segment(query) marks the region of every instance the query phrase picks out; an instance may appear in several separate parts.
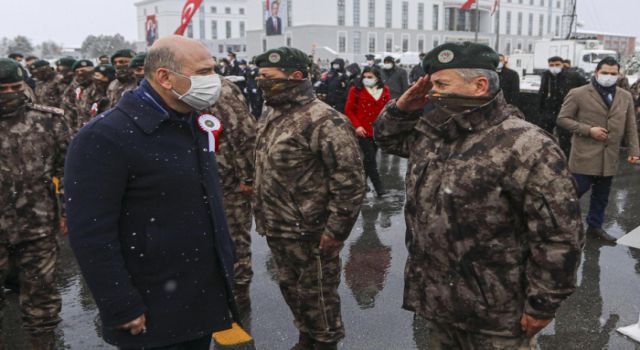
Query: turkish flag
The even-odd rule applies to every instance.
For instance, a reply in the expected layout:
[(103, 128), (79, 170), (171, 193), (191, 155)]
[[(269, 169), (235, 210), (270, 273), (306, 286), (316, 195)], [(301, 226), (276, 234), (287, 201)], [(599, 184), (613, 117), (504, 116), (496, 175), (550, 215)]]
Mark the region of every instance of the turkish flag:
[(463, 10), (469, 10), (475, 2), (477, 0), (467, 0), (461, 7), (460, 9)]
[(175, 32), (176, 35), (184, 35), (184, 32), (188, 26), (193, 16), (197, 10), (202, 4), (203, 0), (187, 0), (183, 8), (182, 13), (180, 26), (178, 28)]

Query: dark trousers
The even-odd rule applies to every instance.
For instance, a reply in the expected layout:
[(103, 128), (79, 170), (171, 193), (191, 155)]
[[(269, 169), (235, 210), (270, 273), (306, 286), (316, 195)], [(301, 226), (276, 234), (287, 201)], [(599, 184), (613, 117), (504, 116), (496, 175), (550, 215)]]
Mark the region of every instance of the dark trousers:
[(605, 210), (608, 204), (608, 199), (612, 184), (613, 177), (594, 176), (578, 174), (573, 174), (578, 186), (578, 196), (580, 197), (590, 190), (591, 190), (590, 204), (587, 219), (587, 223), (590, 228), (602, 228)]
[[(209, 350), (211, 343), (212, 339), (211, 335), (205, 337), (192, 340), (185, 342), (174, 344), (167, 346), (148, 348), (144, 348), (150, 350)], [(122, 350), (137, 350), (139, 349), (127, 348), (119, 348)]]
[(364, 159), (363, 159), (365, 174), (371, 181), (377, 194), (381, 194), (384, 190), (382, 184), (378, 170), (376, 158), (377, 154), (377, 146), (373, 138), (359, 138), (359, 144), (362, 151)]

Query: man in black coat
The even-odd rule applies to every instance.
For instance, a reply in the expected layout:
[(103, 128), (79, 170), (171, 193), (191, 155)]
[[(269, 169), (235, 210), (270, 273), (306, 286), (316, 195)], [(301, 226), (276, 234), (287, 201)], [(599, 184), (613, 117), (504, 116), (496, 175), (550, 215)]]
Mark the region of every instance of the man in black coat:
[(233, 280), (234, 248), (227, 229), (215, 155), (207, 130), (217, 135), (220, 131), (214, 117), (194, 113), (213, 105), (219, 96), (221, 81), (214, 73), (214, 63), (206, 48), (195, 40), (171, 35), (155, 42), (145, 60), (145, 79), (137, 90), (126, 93), (117, 105), (85, 126), (75, 138), (68, 152), (65, 169), (65, 187), (70, 243), (86, 281), (99, 309), (105, 341), (124, 349), (149, 349), (170, 347), (174, 349), (209, 349), (212, 332), (230, 328), (233, 319), (238, 319), (232, 291)]
[(508, 60), (504, 55), (500, 54), (499, 56), (500, 60), (497, 71), (500, 81), (500, 86), (502, 90), (507, 103), (514, 105), (517, 103), (520, 91), (520, 78), (517, 72), (508, 68)]
[(345, 106), (348, 94), (349, 84), (349, 79), (346, 74), (345, 67), (345, 60), (338, 58), (331, 62), (331, 69), (328, 74), (327, 78), (319, 89), (320, 93), (324, 92), (326, 94), (326, 98), (325, 102), (337, 111), (341, 113), (344, 113)]

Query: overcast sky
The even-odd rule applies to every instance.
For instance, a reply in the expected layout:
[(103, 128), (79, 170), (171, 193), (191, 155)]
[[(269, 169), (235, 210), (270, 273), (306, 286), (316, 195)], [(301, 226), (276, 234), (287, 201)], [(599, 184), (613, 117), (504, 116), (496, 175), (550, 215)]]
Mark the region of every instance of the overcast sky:
[[(0, 0), (0, 36), (12, 38), (18, 35), (25, 35), (37, 43), (47, 40), (53, 40), (67, 47), (78, 47), (88, 34), (122, 34), (129, 40), (137, 40), (135, 0), (30, 0), (26, 1)], [(578, 0), (578, 21), (584, 24), (584, 28), (616, 33), (629, 34), (640, 37), (640, 27), (637, 23), (640, 15), (640, 0)], [(261, 0), (248, 0), (257, 2)]]

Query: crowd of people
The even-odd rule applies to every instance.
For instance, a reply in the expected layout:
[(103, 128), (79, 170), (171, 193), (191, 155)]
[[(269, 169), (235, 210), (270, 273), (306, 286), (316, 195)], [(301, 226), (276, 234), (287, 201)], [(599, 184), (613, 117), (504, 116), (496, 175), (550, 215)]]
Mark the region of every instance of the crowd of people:
[[(209, 349), (212, 332), (230, 329), (250, 307), (252, 218), (258, 234), (265, 237), (277, 267), (278, 284), (300, 335), (292, 350), (334, 350), (345, 335), (338, 291), (342, 267), (340, 253), (358, 217), (369, 179), (377, 197), (387, 194), (376, 163), (378, 149), (408, 159), (405, 212), (408, 252), (403, 307), (428, 320), (430, 349), (535, 349), (535, 335), (552, 321), (559, 306), (576, 288), (576, 275), (586, 235), (610, 244), (616, 240), (602, 228), (612, 177), (616, 174), (623, 143), (628, 150), (628, 163), (638, 163), (640, 155), (636, 118), (637, 96), (620, 87), (620, 64), (613, 58), (603, 59), (589, 83), (559, 57), (551, 57), (540, 88), (541, 126), (528, 123), (518, 108), (519, 76), (508, 68), (508, 58), (479, 43), (448, 43), (420, 56), (422, 63), (408, 72), (391, 56), (378, 63), (370, 54), (364, 66), (335, 59), (325, 73), (302, 51), (287, 47), (272, 49), (246, 63), (231, 52), (218, 62), (199, 41), (173, 35), (157, 41), (146, 54), (123, 49), (97, 61), (61, 57), (53, 68), (47, 60), (15, 54), (0, 60), (0, 185), (3, 210), (0, 217), (0, 282), (5, 280), (12, 267), (18, 270), (23, 323), (33, 349), (52, 349), (62, 302), (54, 284), (58, 251), (56, 232), (67, 234), (79, 267), (98, 307), (104, 341), (124, 349)], [(578, 199), (591, 190), (591, 198), (585, 231)]]

